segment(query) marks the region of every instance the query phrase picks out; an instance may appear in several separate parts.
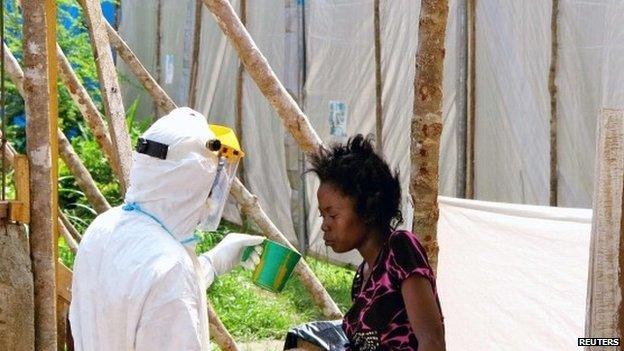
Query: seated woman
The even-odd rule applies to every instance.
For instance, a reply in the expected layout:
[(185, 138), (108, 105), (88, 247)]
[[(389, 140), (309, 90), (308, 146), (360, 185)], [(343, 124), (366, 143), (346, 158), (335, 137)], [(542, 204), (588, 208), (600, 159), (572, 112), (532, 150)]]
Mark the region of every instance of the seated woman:
[(422, 246), (412, 232), (395, 229), (403, 222), (400, 210), (401, 190), (397, 172), (393, 175), (387, 163), (375, 153), (371, 141), (360, 134), (349, 140), (346, 145), (335, 145), (329, 150), (323, 151), (312, 158), (312, 171), (318, 175), (321, 183), (317, 193), (325, 243), (338, 253), (357, 249), (364, 259), (355, 276), (352, 287), (353, 305), (345, 315), (342, 327), (349, 341), (348, 350), (358, 351), (381, 350), (445, 350), (443, 319), (437, 295), (434, 275)]

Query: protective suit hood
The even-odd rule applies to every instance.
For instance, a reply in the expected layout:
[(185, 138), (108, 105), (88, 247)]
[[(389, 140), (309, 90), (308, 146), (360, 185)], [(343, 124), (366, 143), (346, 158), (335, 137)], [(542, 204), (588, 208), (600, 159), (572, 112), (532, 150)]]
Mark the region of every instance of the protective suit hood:
[(206, 147), (207, 142), (216, 137), (209, 129), (205, 116), (187, 107), (176, 109), (152, 124), (140, 138), (168, 145), (166, 159), (162, 159), (134, 151), (129, 185), (125, 198), (126, 204), (137, 204), (145, 212), (158, 219), (165, 228), (180, 242), (187, 240), (192, 236), (196, 227), (206, 214), (206, 202), (215, 177), (218, 161), (217, 156)]

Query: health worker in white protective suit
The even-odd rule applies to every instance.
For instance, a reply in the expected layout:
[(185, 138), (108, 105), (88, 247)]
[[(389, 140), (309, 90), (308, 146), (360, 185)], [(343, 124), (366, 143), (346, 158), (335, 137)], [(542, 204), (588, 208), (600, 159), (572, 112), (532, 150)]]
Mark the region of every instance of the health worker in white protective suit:
[[(243, 251), (248, 247), (262, 244), (264, 237), (236, 233), (227, 235), (215, 248), (199, 256), (195, 255), (196, 238), (194, 232), (198, 226), (213, 230), (220, 219), (225, 199), (234, 176), (236, 162), (226, 157), (232, 150), (232, 145), (223, 145), (201, 114), (188, 108), (178, 108), (155, 122), (141, 137), (134, 153), (129, 185), (124, 205), (113, 208), (97, 217), (85, 232), (75, 260), (72, 287), (72, 299), (69, 316), (76, 350), (206, 350), (210, 349), (206, 295), (206, 290), (217, 276), (228, 272), (240, 263)], [(256, 251), (242, 264), (251, 268), (258, 262), (259, 246)], [(243, 151), (233, 150), (236, 155)]]

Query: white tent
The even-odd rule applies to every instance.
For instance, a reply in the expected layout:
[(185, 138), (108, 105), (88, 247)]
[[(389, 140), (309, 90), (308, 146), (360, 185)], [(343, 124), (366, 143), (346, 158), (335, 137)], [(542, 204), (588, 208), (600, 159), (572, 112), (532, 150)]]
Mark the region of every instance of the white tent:
[[(450, 346), (470, 345), (454, 316), (467, 317), (479, 307), (479, 291), (471, 290), (460, 296), (454, 288), (461, 283), (465, 292), (475, 281), (490, 284), (490, 277), (520, 268), (508, 275), (509, 291), (496, 284), (487, 287), (500, 290), (482, 293), (500, 294), (499, 308), (513, 295), (527, 308), (479, 317), (488, 319), (474, 328), (493, 327), (504, 328), (511, 315), (523, 312), (525, 329), (515, 324), (488, 339), (505, 349), (519, 349), (516, 337), (522, 333), (537, 333), (528, 317), (537, 309), (546, 308), (534, 318), (560, 326), (562, 331), (547, 341), (548, 333), (531, 335), (536, 344), (521, 344), (533, 349), (573, 350), (571, 338), (581, 336), (584, 319), (580, 309), (564, 318), (565, 309), (585, 300), (590, 211), (548, 208), (550, 172), (550, 97), (548, 88), (551, 42), (551, 1), (478, 0), (476, 4), (475, 131), (475, 199), (537, 206), (518, 216), (499, 213), (498, 206), (515, 211), (519, 205), (454, 203), (451, 199), (441, 201), (441, 218), (439, 226), (441, 296), (445, 300)], [(247, 26), (254, 40), (288, 90), (296, 97), (320, 137), (327, 142), (346, 140), (344, 135), (376, 133), (373, 7), (373, 0), (291, 0), (277, 1), (260, 0), (247, 2)], [(557, 120), (558, 206), (591, 208), (593, 182), (596, 120), (603, 109), (624, 109), (624, 54), (624, 31), (618, 20), (624, 17), (624, 3), (606, 0), (560, 0), (557, 74)], [(164, 0), (157, 2), (122, 1), (120, 33), (178, 104), (188, 104), (189, 93), (195, 91), (194, 106), (215, 123), (235, 125), (238, 58), (209, 11), (202, 9), (196, 86), (189, 86), (195, 11), (195, 0)], [(315, 193), (316, 181), (313, 175), (299, 176), (305, 168), (300, 161), (300, 153), (251, 79), (245, 73), (242, 85), (242, 140), (247, 154), (244, 180), (281, 231), (293, 242), (305, 242), (313, 253), (346, 262), (359, 262), (357, 253), (336, 257), (322, 245)], [(410, 129), (419, 11), (419, 0), (388, 0), (380, 2), (381, 58), (383, 115), (382, 150), (387, 160), (400, 171), (403, 188), (405, 227), (411, 227), (411, 210), (408, 190)], [(443, 130), (440, 159), (440, 195), (461, 198), (465, 180), (466, 110), (466, 0), (449, 0), (444, 79)], [(473, 234), (475, 241), (500, 237), (500, 252), (489, 256), (471, 245), (470, 236), (463, 236), (463, 225), (471, 226), (475, 220), (480, 220), (484, 230)], [(461, 259), (470, 253), (500, 270), (473, 273), (474, 280), (466, 282)], [(525, 281), (534, 282), (536, 291), (571, 289), (559, 304), (545, 298), (533, 298), (530, 290), (516, 289)], [(127, 104), (141, 94), (132, 80), (122, 84)], [(541, 269), (522, 269), (520, 255), (529, 252), (539, 254), (532, 259)], [(570, 249), (564, 258), (551, 256), (559, 246)], [(546, 222), (549, 230), (535, 238), (535, 230)], [(151, 111), (151, 101), (142, 97), (142, 111)], [(551, 245), (537, 252), (529, 249), (540, 242)], [(467, 310), (459, 302), (474, 301), (474, 311)], [(229, 219), (237, 217), (235, 206), (228, 207)], [(458, 208), (480, 206), (478, 212)], [(518, 257), (517, 261), (507, 262), (506, 257)], [(241, 2), (233, 0), (232, 5), (238, 9)], [(478, 341), (472, 349), (484, 349)]]

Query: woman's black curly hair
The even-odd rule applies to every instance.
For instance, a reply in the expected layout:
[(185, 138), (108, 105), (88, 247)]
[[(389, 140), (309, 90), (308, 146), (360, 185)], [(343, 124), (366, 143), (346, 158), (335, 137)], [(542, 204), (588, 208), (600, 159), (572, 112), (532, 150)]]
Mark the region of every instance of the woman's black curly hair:
[(354, 200), (355, 211), (365, 223), (377, 229), (383, 236), (384, 242), (388, 234), (404, 221), (400, 210), (401, 190), (398, 171), (392, 173), (387, 163), (375, 153), (373, 145), (369, 137), (365, 138), (362, 134), (358, 134), (348, 140), (347, 144), (335, 144), (328, 150), (322, 150), (311, 157), (312, 168), (308, 170), (316, 173), (322, 183), (328, 183), (334, 186), (344, 194)]

